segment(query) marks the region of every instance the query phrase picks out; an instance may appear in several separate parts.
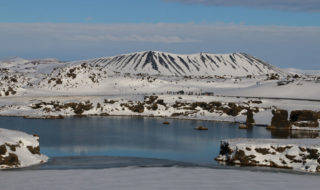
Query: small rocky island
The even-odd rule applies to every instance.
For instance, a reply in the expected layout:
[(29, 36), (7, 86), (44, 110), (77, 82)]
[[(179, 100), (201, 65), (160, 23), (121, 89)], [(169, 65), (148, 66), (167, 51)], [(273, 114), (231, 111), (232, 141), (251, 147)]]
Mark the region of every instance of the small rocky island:
[(39, 135), (30, 135), (22, 132), (4, 129), (0, 128), (0, 169), (17, 168), (30, 166), (39, 164), (47, 162), (48, 158), (47, 156), (41, 154), (40, 152), (39, 139)]
[(320, 139), (232, 139), (222, 141), (219, 156), (215, 159), (220, 162), (233, 165), (252, 166), (256, 166), (271, 167), (293, 169), (298, 171), (313, 172), (320, 172)]

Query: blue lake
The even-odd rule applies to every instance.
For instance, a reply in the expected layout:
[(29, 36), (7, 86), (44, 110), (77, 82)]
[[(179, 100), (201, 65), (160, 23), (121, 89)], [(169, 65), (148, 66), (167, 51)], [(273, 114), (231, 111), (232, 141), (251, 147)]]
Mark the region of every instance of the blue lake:
[[(220, 142), (222, 139), (235, 138), (272, 138), (277, 137), (264, 127), (254, 127), (248, 130), (239, 130), (238, 124), (219, 122), (188, 120), (178, 120), (158, 118), (138, 117), (97, 117), (67, 118), (60, 120), (26, 119), (19, 117), (0, 117), (0, 128), (4, 128), (18, 130), (26, 132), (30, 134), (38, 134), (40, 137), (40, 142), (41, 152), (51, 158), (48, 164), (40, 166), (44, 168), (76, 168), (91, 167), (96, 168), (137, 165), (142, 166), (150, 164), (169, 164), (185, 163), (201, 165), (219, 165), (213, 160), (219, 154)], [(201, 125), (207, 127), (209, 131), (200, 131), (194, 130), (194, 127)], [(169, 121), (171, 125), (164, 125), (163, 121)]]

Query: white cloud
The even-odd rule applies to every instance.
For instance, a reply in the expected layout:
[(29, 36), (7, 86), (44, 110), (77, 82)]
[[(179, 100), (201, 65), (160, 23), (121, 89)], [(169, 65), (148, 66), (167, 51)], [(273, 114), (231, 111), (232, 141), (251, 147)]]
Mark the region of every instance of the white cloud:
[(105, 34), (99, 35), (81, 34), (77, 35), (73, 34), (62, 35), (64, 34), (55, 36), (59, 39), (70, 40), (91, 41), (111, 41), (136, 42), (157, 43), (169, 43), (167, 44), (174, 43), (183, 43), (198, 42), (197, 40), (189, 39), (184, 39), (178, 36), (171, 36), (151, 35), (147, 36), (135, 35), (123, 35), (125, 36), (115, 35)]
[(166, 27), (171, 25), (167, 24), (63, 24), (41, 23), (32, 23), (28, 24), (22, 23), (0, 23), (0, 32), (6, 35), (11, 35), (15, 33), (20, 33), (24, 35), (31, 35), (35, 37), (38, 35), (41, 36), (46, 36), (49, 38), (54, 38), (57, 40), (63, 40), (70, 41), (74, 40), (81, 41), (90, 41), (94, 42), (111, 41), (134, 42), (157, 43), (184, 43), (197, 42), (197, 40), (179, 35), (169, 31), (173, 28), (169, 27), (167, 32)]
[(312, 69), (313, 68), (320, 69), (320, 59), (318, 55), (320, 51), (320, 27), (301, 27), (279, 26), (252, 26), (233, 24), (201, 24), (187, 23), (181, 24), (169, 23), (147, 24), (85, 24), (23, 23), (0, 23), (0, 57), (13, 56), (36, 57), (55, 57), (65, 59), (79, 59), (114, 55), (136, 51), (155, 50), (177, 53), (186, 53), (207, 52), (216, 53), (245, 52), (261, 58), (273, 64), (284, 67), (296, 67)]
[(282, 10), (297, 11), (314, 11), (319, 12), (320, 10), (320, 1), (318, 0), (166, 0), (164, 1), (173, 2), (180, 2), (184, 3), (201, 4), (207, 5), (222, 6), (241, 6), (250, 7), (269, 8)]

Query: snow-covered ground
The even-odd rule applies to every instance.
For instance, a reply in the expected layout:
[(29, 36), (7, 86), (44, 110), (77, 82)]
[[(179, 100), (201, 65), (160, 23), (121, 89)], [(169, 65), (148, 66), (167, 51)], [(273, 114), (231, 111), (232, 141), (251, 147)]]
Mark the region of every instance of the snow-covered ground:
[(42, 163), (47, 162), (48, 158), (40, 153), (39, 141), (39, 137), (35, 135), (30, 135), (22, 132), (4, 129), (0, 128), (0, 169), (7, 168), (16, 168), (25, 167)]
[(277, 189), (286, 190), (299, 190), (303, 189), (314, 190), (318, 190), (320, 185), (319, 176), (313, 175), (299, 175), (283, 173), (255, 172), (243, 170), (219, 169), (191, 168), (180, 168), (170, 167), (168, 168), (117, 168), (98, 170), (69, 170), (17, 171), (1, 172), (0, 179), (1, 189), (12, 190), (16, 189), (33, 190), (57, 190), (55, 189), (64, 190), (106, 190), (105, 189), (120, 190), (134, 189), (139, 190), (154, 190), (158, 189), (191, 190), (199, 189), (203, 190), (207, 189), (230, 190), (236, 189), (241, 190), (273, 190)]
[[(145, 95), (107, 96), (99, 96), (34, 96), (17, 96), (5, 97), (0, 99), (0, 115), (5, 116), (22, 116), (39, 118), (53, 116), (72, 116), (76, 115), (75, 110), (69, 106), (70, 103), (80, 103), (90, 106), (88, 110), (84, 110), (82, 115), (133, 115), (146, 116), (171, 117), (185, 119), (214, 120), (219, 121), (246, 122), (246, 116), (247, 108), (255, 110), (254, 119), (256, 124), (266, 125), (270, 125), (272, 117), (271, 111), (276, 108), (288, 110), (290, 115), (291, 110), (309, 110), (320, 111), (319, 105), (313, 101), (293, 100), (246, 98), (229, 97), (219, 96), (175, 95), (159, 95), (152, 103), (148, 103), (148, 99), (144, 100)], [(230, 107), (229, 103), (235, 103), (240, 111), (234, 115), (225, 113), (234, 107)], [(139, 112), (134, 112), (130, 106), (136, 106), (141, 104), (144, 109)], [(203, 105), (196, 106), (197, 102), (209, 105)], [(221, 103), (220, 107), (214, 105), (214, 103)], [(163, 99), (163, 104), (158, 103)]]

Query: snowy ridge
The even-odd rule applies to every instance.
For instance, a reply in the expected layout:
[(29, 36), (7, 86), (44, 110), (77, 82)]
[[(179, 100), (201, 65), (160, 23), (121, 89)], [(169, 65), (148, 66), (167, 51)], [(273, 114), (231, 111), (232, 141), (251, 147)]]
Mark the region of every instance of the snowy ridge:
[(254, 75), (261, 75), (273, 73), (283, 74), (284, 72), (280, 69), (273, 66), (254, 57), (244, 53), (220, 54), (215, 54), (203, 53), (186, 55), (176, 54), (154, 51), (146, 51), (135, 53), (127, 54), (111, 57), (98, 58), (79, 62), (86, 62), (91, 65), (96, 66), (100, 66), (116, 72), (124, 73), (139, 74), (139, 73), (153, 75), (178, 76), (212, 76), (216, 75), (220, 76), (225, 75), (241, 76)]
[(54, 70), (62, 67), (66, 67), (67, 63), (59, 61), (55, 59), (46, 59), (32, 60), (28, 60), (21, 58), (16, 57), (4, 60), (0, 60), (0, 96), (8, 96), (13, 95), (20, 94), (24, 93), (25, 89), (35, 86), (49, 74), (53, 72)]
[(80, 64), (82, 65), (76, 64), (69, 64), (66, 66), (59, 68), (53, 70), (48, 77), (42, 79), (39, 86), (42, 87), (47, 87), (59, 89), (74, 88), (84, 87), (87, 88), (91, 88), (99, 86), (99, 83), (104, 80), (107, 79), (107, 74), (111, 72), (108, 72), (103, 68), (96, 66), (91, 66), (85, 63)]

